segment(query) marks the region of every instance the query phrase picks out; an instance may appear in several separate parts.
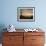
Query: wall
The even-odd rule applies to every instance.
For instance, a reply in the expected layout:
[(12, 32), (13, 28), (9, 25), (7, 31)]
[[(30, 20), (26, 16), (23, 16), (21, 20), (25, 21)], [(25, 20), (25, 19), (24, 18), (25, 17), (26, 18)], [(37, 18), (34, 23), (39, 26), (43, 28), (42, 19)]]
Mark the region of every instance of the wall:
[[(45, 22), (46, 18), (46, 4), (45, 6), (46, 2), (45, 0), (0, 0), (1, 8), (0, 23), (1, 26), (1, 24), (6, 26), (10, 24), (12, 24), (17, 28), (21, 28), (19, 29), (24, 28), (29, 28), (33, 27), (33, 28), (37, 27), (41, 27), (46, 28), (46, 20)], [(35, 7), (35, 22), (18, 22), (17, 19), (17, 7)]]

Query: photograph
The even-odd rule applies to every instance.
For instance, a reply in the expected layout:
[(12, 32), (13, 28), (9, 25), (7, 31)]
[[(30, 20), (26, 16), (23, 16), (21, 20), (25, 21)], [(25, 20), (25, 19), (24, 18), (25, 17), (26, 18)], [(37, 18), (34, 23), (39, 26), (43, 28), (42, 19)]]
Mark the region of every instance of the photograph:
[(30, 21), (30, 22), (35, 20), (35, 8), (33, 7), (18, 7), (17, 12), (17, 20), (19, 21), (23, 21), (25, 22), (28, 21), (26, 22)]
[(46, 0), (0, 0), (0, 46), (46, 46), (46, 6), (45, 3), (46, 5)]

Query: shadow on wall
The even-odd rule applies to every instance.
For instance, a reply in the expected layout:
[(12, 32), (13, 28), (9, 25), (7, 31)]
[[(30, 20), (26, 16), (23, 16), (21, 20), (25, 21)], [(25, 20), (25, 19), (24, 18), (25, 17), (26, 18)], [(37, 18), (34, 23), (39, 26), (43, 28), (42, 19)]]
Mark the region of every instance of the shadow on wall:
[[(2, 38), (3, 34), (1, 33), (6, 32), (6, 28), (4, 24), (0, 24), (0, 43), (2, 43)], [(5, 31), (4, 29), (5, 27)]]

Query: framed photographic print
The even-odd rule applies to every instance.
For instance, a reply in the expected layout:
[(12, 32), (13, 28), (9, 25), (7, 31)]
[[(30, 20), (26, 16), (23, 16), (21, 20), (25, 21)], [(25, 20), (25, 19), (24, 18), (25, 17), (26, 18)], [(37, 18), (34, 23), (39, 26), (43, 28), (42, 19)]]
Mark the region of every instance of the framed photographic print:
[(17, 10), (17, 21), (26, 22), (34, 22), (35, 20), (35, 7), (18, 7)]

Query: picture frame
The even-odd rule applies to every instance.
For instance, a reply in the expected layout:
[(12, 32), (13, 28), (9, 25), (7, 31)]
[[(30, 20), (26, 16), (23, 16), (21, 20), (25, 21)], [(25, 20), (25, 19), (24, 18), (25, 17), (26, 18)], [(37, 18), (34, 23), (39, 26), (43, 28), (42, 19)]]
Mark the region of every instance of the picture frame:
[(24, 22), (34, 22), (35, 20), (35, 7), (18, 7), (17, 10), (17, 21)]

